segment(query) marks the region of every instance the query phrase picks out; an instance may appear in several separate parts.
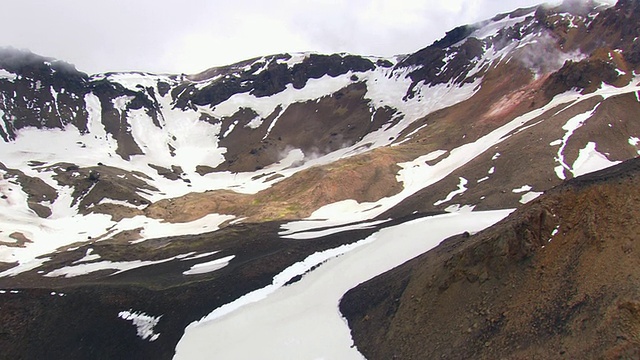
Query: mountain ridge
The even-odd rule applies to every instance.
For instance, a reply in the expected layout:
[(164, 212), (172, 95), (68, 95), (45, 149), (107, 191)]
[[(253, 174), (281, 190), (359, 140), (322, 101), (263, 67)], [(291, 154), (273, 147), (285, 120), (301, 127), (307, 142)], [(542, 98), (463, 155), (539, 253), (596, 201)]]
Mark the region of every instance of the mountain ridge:
[(512, 213), (496, 225), (475, 234), (464, 234), (445, 240), (439, 247), (349, 291), (341, 301), (341, 311), (348, 319), (356, 345), (367, 358), (463, 357), (520, 359), (538, 356), (552, 359), (571, 358), (577, 356), (612, 359), (636, 357), (640, 348), (636, 335), (638, 294), (633, 284), (638, 282), (633, 254), (637, 243), (636, 196), (640, 158), (635, 158), (609, 168), (572, 179), (548, 191), (542, 196)]
[[(595, 2), (567, 2), (557, 6), (538, 6), (498, 15), (478, 24), (456, 28), (434, 43), (412, 54), (385, 59), (347, 54), (326, 55), (313, 53), (269, 55), (193, 74), (110, 73), (87, 75), (62, 62), (24, 52), (0, 51), (0, 289), (0, 303), (23, 314), (5, 321), (17, 324), (28, 316), (28, 304), (45, 304), (47, 292), (64, 293), (85, 306), (104, 296), (95, 308), (105, 333), (127, 342), (126, 349), (94, 337), (69, 358), (94, 348), (121, 358), (126, 351), (169, 358), (186, 325), (241, 296), (273, 284), (278, 274), (316, 254), (348, 247), (384, 229), (436, 214), (518, 208), (567, 180), (637, 157), (640, 152), (640, 88), (638, 46), (638, 1), (620, 1), (610, 8)], [(0, 340), (17, 354), (28, 350), (15, 343), (17, 338), (41, 339), (53, 323), (42, 305), (33, 305), (42, 310), (28, 324), (44, 324), (40, 333), (28, 335), (23, 327), (0, 330)], [(144, 345), (118, 313), (138, 311), (155, 318), (163, 335)], [(53, 316), (68, 316), (69, 310), (62, 296), (53, 308)], [(291, 282), (304, 281), (307, 273), (319, 266), (332, 266), (328, 259), (291, 278)], [(88, 326), (75, 321), (67, 327), (76, 335)], [(180, 307), (161, 297), (180, 297)], [(70, 341), (61, 334), (49, 343)], [(24, 294), (12, 300), (10, 290)], [(202, 300), (199, 290), (213, 296)]]

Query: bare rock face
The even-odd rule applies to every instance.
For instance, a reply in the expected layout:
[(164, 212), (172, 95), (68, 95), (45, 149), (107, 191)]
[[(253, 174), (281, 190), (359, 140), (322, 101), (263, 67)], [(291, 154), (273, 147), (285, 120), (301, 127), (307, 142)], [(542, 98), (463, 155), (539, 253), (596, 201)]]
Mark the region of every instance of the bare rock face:
[(573, 179), (517, 210), (495, 226), (474, 235), (464, 234), (447, 240), (435, 249), (348, 292), (339, 306), (348, 320), (358, 349), (369, 359), (410, 358), (502, 358), (507, 359), (548, 358), (633, 358), (640, 355), (640, 342), (638, 338), (640, 293), (637, 254), (640, 249), (639, 195), (637, 189), (640, 184), (640, 157), (608, 169)]

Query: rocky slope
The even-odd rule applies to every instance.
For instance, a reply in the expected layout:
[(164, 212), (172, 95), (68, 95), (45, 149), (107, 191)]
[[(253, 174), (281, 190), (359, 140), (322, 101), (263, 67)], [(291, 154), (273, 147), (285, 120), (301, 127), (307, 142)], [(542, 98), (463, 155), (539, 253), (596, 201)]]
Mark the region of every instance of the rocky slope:
[(473, 235), (466, 234), (445, 240), (439, 247), (348, 292), (341, 302), (341, 310), (348, 319), (357, 346), (368, 359), (410, 358), (547, 359), (592, 358), (624, 359), (640, 356), (640, 343), (638, 338), (640, 294), (637, 257), (640, 229), (639, 213), (640, 157), (609, 168), (570, 180), (520, 208), (504, 220), (490, 228)]
[[(515, 208), (569, 179), (640, 155), (640, 59), (638, 47), (640, 4), (622, 0), (613, 8), (594, 2), (568, 1), (557, 7), (541, 6), (498, 15), (484, 22), (455, 28), (439, 41), (415, 53), (386, 59), (348, 54), (283, 54), (266, 56), (192, 75), (133, 73), (85, 74), (61, 61), (13, 49), (0, 50), (0, 215), (0, 345), (14, 356), (42, 357), (52, 345), (64, 357), (170, 357), (186, 325), (248, 292), (268, 286), (281, 273), (312, 255), (361, 240), (381, 229), (435, 213)], [(122, 312), (157, 325), (161, 336), (138, 334)], [(74, 309), (90, 305), (93, 311), (74, 318)], [(296, 282), (321, 261), (287, 279)], [(66, 332), (53, 331), (64, 318)], [(30, 346), (48, 336), (42, 347)]]

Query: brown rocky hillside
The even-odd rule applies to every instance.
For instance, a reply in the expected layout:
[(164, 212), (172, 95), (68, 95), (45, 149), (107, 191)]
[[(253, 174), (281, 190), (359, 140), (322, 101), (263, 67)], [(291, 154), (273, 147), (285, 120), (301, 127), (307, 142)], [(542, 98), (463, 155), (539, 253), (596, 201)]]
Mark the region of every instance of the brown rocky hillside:
[(369, 359), (471, 359), (569, 359), (588, 358), (627, 359), (640, 357), (640, 201), (640, 157), (607, 169), (571, 180), (517, 210), (495, 226), (473, 235), (466, 234), (448, 239), (435, 249), (348, 292), (342, 300), (341, 310), (348, 320), (356, 346)]

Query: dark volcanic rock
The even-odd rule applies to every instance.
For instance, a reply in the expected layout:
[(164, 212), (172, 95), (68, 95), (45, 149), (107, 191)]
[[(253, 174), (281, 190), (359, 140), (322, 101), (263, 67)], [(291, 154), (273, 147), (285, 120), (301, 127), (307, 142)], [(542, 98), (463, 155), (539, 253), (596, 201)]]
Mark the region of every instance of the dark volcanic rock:
[(567, 61), (560, 70), (551, 75), (545, 84), (544, 89), (546, 95), (550, 98), (556, 95), (572, 89), (583, 90), (587, 92), (596, 90), (603, 82), (607, 84), (613, 84), (618, 78), (618, 74), (614, 65), (609, 62), (596, 59), (594, 60), (585, 60), (577, 62)]
[[(377, 66), (368, 59), (359, 56), (338, 54), (329, 55), (309, 54), (302, 62), (289, 66), (285, 61), (292, 57), (287, 54), (267, 57), (253, 62), (246, 62), (228, 67), (230, 71), (223, 76), (220, 69), (211, 69), (193, 79), (204, 79), (217, 76), (223, 77), (213, 80), (210, 84), (202, 88), (197, 87), (195, 83), (184, 83), (174, 89), (172, 95), (175, 100), (175, 106), (182, 109), (191, 108), (193, 104), (202, 106), (206, 105), (215, 106), (228, 99), (234, 94), (243, 93), (249, 93), (257, 97), (270, 96), (285, 90), (287, 85), (291, 83), (296, 90), (304, 87), (309, 79), (316, 79), (326, 75), (335, 77), (351, 71), (355, 73), (372, 70)], [(382, 63), (381, 66), (386, 67), (388, 63)]]
[(43, 57), (26, 51), (4, 48), (0, 50), (0, 68), (15, 75), (14, 79), (0, 77), (0, 110), (4, 114), (0, 120), (4, 122), (4, 126), (0, 127), (0, 135), (4, 141), (15, 140), (16, 130), (26, 127), (47, 128), (63, 128), (70, 123), (76, 126), (80, 132), (87, 132), (87, 114), (84, 104), (84, 96), (87, 92), (87, 75), (76, 70), (74, 66), (54, 59)]

